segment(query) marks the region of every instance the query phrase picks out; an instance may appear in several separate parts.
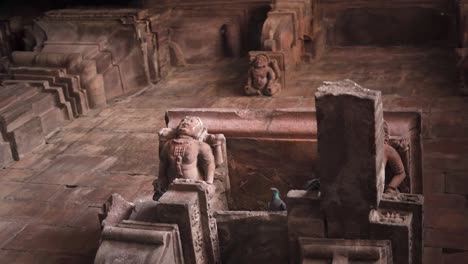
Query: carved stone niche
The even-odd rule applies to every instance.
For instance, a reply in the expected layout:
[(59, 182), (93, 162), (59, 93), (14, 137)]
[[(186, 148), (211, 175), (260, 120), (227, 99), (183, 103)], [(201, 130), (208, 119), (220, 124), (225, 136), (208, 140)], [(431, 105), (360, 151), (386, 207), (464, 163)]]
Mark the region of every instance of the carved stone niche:
[(309, 238), (299, 238), (300, 252), (300, 263), (304, 264), (313, 263), (321, 264), (332, 263), (344, 264), (351, 263), (365, 263), (372, 264), (376, 263), (383, 264), (392, 264), (392, 253), (390, 240), (353, 240), (331, 239)]
[(101, 244), (95, 258), (94, 264), (120, 263), (123, 264), (183, 264), (184, 262), (178, 226), (174, 224), (158, 224), (133, 221), (124, 221), (116, 226), (106, 226), (103, 231), (101, 237)]
[(417, 112), (384, 112), (384, 117), (388, 124), (390, 139), (389, 144), (397, 150), (402, 160), (405, 170), (407, 176), (400, 186), (402, 192), (417, 194), (422, 194), (422, 158), (421, 135), (421, 114)]

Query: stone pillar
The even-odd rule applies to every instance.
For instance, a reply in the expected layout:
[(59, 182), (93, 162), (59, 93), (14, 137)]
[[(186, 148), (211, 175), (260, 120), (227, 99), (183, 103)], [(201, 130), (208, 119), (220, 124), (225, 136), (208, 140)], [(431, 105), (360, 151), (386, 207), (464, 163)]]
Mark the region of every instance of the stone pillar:
[(349, 80), (335, 82), (326, 82), (320, 87), (315, 95), (316, 99), (318, 135), (319, 174), (321, 181), (321, 189), (322, 197), (321, 206), (325, 213), (327, 224), (327, 236), (331, 238), (345, 238), (350, 239), (367, 238), (369, 229), (368, 216), (371, 209), (378, 207), (384, 184), (383, 150), (384, 144), (382, 103), (380, 91), (375, 91), (363, 88)]
[(220, 263), (220, 256), (216, 222), (212, 215), (211, 209), (208, 200), (208, 185), (202, 182), (198, 182), (182, 179), (176, 179), (170, 186), (168, 191), (160, 198), (156, 208), (157, 212), (158, 222), (176, 224), (178, 225), (180, 231), (183, 249), (185, 263), (192, 264), (215, 264)]

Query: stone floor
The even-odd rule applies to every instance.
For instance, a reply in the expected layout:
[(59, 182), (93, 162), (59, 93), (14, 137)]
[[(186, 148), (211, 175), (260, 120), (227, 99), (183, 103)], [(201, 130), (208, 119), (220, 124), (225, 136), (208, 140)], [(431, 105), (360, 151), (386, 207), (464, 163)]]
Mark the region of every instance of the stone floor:
[(447, 263), (468, 258), (468, 237), (464, 236), (468, 229), (468, 98), (457, 96), (457, 81), (454, 55), (448, 50), (422, 48), (356, 48), (331, 48), (319, 61), (300, 67), (296, 73), (289, 74), (288, 87), (276, 98), (243, 97), (238, 94), (245, 81), (246, 66), (243, 61), (225, 61), (212, 65), (199, 65), (176, 69), (169, 78), (133, 97), (117, 101), (106, 108), (77, 119), (49, 137), (46, 144), (0, 171), (0, 263), (92, 263), (97, 248), (100, 231), (97, 216), (98, 209), (111, 193), (117, 192), (129, 200), (150, 194), (152, 190), (151, 182), (156, 176), (158, 162), (156, 133), (164, 124), (164, 113), (166, 109), (178, 107), (255, 108), (267, 108), (314, 107), (313, 94), (322, 81), (349, 78), (367, 88), (383, 90), (385, 109), (392, 111), (421, 111), (423, 116), (424, 172), (424, 193), (426, 197), (425, 263)]

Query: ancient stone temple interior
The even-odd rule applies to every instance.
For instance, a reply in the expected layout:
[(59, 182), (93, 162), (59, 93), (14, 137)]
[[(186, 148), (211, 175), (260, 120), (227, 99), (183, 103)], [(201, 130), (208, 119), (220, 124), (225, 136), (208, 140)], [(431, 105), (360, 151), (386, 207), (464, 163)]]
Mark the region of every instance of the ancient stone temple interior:
[(55, 264), (64, 263), (175, 264), (297, 264), (327, 263), (436, 264), (468, 263), (468, 0), (66, 0), (62, 1), (2, 0), (0, 10), (0, 263)]

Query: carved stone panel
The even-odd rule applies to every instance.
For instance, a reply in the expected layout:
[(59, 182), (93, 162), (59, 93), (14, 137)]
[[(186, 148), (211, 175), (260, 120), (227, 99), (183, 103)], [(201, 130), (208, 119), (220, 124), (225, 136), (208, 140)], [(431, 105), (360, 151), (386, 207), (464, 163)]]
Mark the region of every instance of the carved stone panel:
[(373, 239), (390, 239), (392, 243), (392, 250), (394, 258), (394, 263), (405, 264), (412, 264), (413, 236), (412, 226), (413, 216), (411, 212), (398, 211), (392, 210), (379, 209), (377, 210), (372, 210), (369, 215), (370, 227), (370, 237)]
[(380, 208), (387, 210), (394, 210), (407, 212), (412, 214), (412, 221), (411, 225), (412, 235), (412, 263), (417, 264), (421, 264), (422, 262), (424, 243), (423, 227), (424, 225), (423, 213), (424, 197), (421, 195), (401, 193), (397, 196), (388, 195), (384, 194), (380, 204)]
[(165, 194), (160, 198), (159, 203), (156, 208), (157, 212), (158, 221), (165, 223), (174, 223), (178, 225), (181, 233), (181, 238), (183, 245), (184, 258), (186, 263), (201, 264), (213, 264), (220, 263), (220, 256), (218, 239), (216, 221), (213, 217), (210, 206), (208, 202), (208, 188), (206, 183), (193, 181), (182, 179), (176, 179)]

